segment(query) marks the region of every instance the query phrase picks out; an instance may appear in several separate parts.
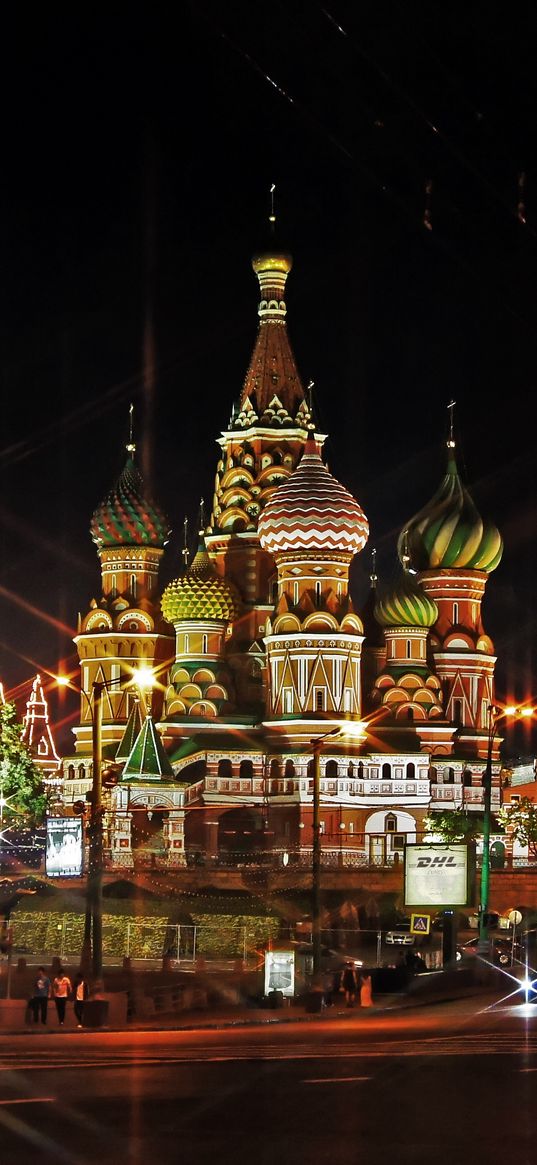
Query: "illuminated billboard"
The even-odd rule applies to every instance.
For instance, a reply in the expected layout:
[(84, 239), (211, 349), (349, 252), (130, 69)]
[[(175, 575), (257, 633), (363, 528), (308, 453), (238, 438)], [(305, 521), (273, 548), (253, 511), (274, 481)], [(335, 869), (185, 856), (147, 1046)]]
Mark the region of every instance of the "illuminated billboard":
[(281, 991), (284, 996), (291, 998), (294, 994), (295, 966), (294, 950), (268, 950), (265, 954), (265, 995), (274, 990)]
[(452, 907), (468, 905), (470, 896), (470, 875), (468, 846), (464, 844), (408, 844), (405, 848), (405, 890), (404, 899), (406, 907), (421, 906)]
[(80, 818), (54, 817), (47, 817), (46, 863), (46, 875), (51, 876), (80, 876), (83, 871), (83, 826)]

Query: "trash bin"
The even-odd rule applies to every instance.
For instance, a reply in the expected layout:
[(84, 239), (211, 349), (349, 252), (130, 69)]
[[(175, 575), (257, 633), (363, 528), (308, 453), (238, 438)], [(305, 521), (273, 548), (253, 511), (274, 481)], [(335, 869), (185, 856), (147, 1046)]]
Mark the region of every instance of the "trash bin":
[(269, 1007), (274, 1008), (279, 1008), (283, 1007), (284, 996), (282, 991), (273, 989), (268, 994), (268, 1003)]
[(90, 999), (85, 1001), (83, 1012), (83, 1027), (92, 1028), (99, 1028), (107, 1025), (108, 1021), (109, 1001), (100, 999)]
[(312, 990), (307, 993), (305, 1003), (305, 1010), (309, 1013), (320, 1013), (323, 1005), (323, 992), (320, 990)]

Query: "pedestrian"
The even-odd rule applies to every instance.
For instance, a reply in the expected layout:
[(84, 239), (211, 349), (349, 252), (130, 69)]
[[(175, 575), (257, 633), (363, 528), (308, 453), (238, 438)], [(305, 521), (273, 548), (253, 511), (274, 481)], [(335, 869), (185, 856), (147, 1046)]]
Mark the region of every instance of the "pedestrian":
[(62, 968), (60, 968), (57, 975), (53, 981), (52, 989), (58, 1017), (59, 1025), (64, 1026), (66, 1003), (72, 991), (71, 981)]
[(74, 995), (74, 1011), (77, 1022), (77, 1027), (82, 1029), (82, 1022), (85, 1002), (89, 995), (89, 986), (82, 972), (78, 972), (75, 978), (73, 991)]
[(47, 1021), (48, 1000), (51, 996), (51, 982), (43, 967), (38, 967), (37, 976), (33, 986), (33, 992), (30, 1003), (34, 1023), (38, 1023), (40, 1015), (42, 1025), (46, 1025)]
[(372, 983), (370, 971), (364, 971), (360, 977), (360, 1007), (370, 1007), (373, 1005), (372, 994)]
[(355, 969), (353, 963), (349, 961), (345, 964), (342, 977), (342, 983), (345, 995), (346, 1006), (350, 1008), (354, 1006), (358, 984)]

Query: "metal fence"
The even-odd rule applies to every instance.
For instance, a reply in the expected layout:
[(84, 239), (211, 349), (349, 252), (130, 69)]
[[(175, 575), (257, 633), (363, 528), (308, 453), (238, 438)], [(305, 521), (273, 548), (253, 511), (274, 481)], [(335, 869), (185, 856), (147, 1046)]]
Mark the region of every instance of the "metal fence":
[[(166, 956), (180, 963), (193, 964), (199, 959), (256, 960), (256, 938), (246, 924), (215, 926), (188, 924), (172, 924), (157, 918), (146, 919), (142, 921), (120, 918), (103, 922), (103, 955), (108, 962), (121, 962), (124, 957), (142, 961), (160, 959)], [(13, 953), (18, 956), (39, 955), (71, 960), (80, 956), (84, 935), (84, 917), (77, 915), (59, 915), (15, 914), (12, 919)], [(268, 927), (267, 939), (271, 933)]]

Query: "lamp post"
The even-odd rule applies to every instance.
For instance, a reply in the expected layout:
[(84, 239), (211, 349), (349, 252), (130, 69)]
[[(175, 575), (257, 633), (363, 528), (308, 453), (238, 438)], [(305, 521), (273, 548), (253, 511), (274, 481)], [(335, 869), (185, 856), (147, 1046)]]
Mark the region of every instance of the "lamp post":
[(488, 706), (489, 718), (486, 763), (484, 775), (484, 808), (483, 831), (483, 848), (481, 868), (479, 915), (479, 940), (478, 944), (479, 954), (486, 957), (490, 951), (490, 942), (488, 928), (488, 914), (490, 887), (490, 843), (491, 821), (492, 765), (493, 748), (499, 720), (510, 716), (531, 717), (534, 713), (534, 708), (520, 708), (513, 706), (509, 706), (502, 709), (492, 704)]
[[(86, 973), (91, 963), (94, 980), (102, 979), (102, 889), (103, 867), (103, 819), (101, 770), (102, 766), (102, 729), (103, 713), (102, 702), (103, 692), (126, 683), (124, 677), (118, 677), (111, 680), (94, 680), (91, 687), (92, 695), (91, 700), (84, 689), (74, 689), (82, 692), (90, 708), (92, 731), (92, 781), (89, 829), (89, 863), (86, 887), (86, 904), (84, 938), (81, 955), (81, 967)], [(141, 692), (152, 687), (154, 682), (154, 673), (147, 666), (133, 669), (132, 677), (125, 686), (135, 683)], [(74, 688), (68, 677), (57, 677), (57, 682), (62, 686)]]
[(313, 755), (313, 817), (312, 826), (313, 830), (312, 847), (312, 935), (313, 957), (313, 979), (318, 979), (321, 969), (321, 840), (320, 817), (320, 759), (323, 742), (329, 737), (344, 734), (361, 739), (365, 737), (364, 724), (360, 721), (349, 721), (311, 740)]

